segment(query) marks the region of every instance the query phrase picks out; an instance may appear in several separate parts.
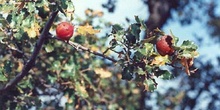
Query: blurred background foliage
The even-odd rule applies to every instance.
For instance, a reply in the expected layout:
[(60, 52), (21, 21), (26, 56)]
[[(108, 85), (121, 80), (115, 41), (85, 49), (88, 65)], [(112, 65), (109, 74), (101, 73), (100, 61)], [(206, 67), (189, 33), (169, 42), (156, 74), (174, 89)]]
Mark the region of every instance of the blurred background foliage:
[[(123, 77), (129, 78), (131, 76), (122, 76), (120, 66), (116, 66), (104, 59), (98, 57), (87, 52), (79, 52), (68, 45), (60, 41), (48, 39), (46, 42), (37, 59), (36, 64), (30, 71), (30, 75), (26, 77), (14, 88), (4, 95), (0, 95), (0, 105), (1, 109), (29, 109), (33, 108), (38, 109), (120, 109), (142, 109), (194, 109), (198, 108), (205, 98), (210, 99), (206, 103), (206, 108), (216, 110), (220, 105), (220, 97), (218, 93), (220, 88), (220, 74), (219, 76), (220, 57), (216, 56), (216, 65), (210, 60), (206, 62), (202, 60), (205, 56), (201, 56), (195, 62), (195, 68), (199, 68), (197, 72), (188, 77), (186, 74), (179, 74), (183, 72), (177, 69), (172, 70), (172, 76), (176, 78), (164, 82), (179, 83), (177, 88), (166, 86), (162, 80), (160, 84), (166, 87), (164, 92), (157, 90), (153, 92), (145, 91), (146, 87), (137, 82), (122, 80)], [(90, 9), (85, 10), (86, 19), (82, 19), (74, 16), (74, 0), (38, 0), (34, 2), (27, 2), (8, 0), (0, 0), (0, 48), (0, 88), (2, 88), (7, 82), (15, 77), (21, 70), (24, 63), (26, 63), (33, 50), (36, 41), (51, 12), (57, 9), (61, 10), (60, 11), (50, 31), (53, 35), (57, 24), (62, 21), (77, 21), (79, 29), (71, 40), (80, 44), (88, 47), (95, 51), (105, 51), (107, 48), (106, 40), (110, 37), (106, 34), (100, 36), (95, 35), (102, 29), (108, 29), (112, 25), (110, 21), (106, 21), (102, 19), (103, 11)], [(149, 32), (158, 27), (163, 28), (168, 21), (179, 21), (183, 26), (190, 25), (196, 21), (202, 22), (209, 32), (210, 36), (204, 36), (200, 37), (196, 34), (200, 48), (203, 48), (203, 38), (206, 37), (212, 42), (219, 43), (220, 34), (219, 33), (220, 23), (219, 14), (215, 11), (220, 8), (216, 0), (205, 1), (207, 0), (174, 0), (171, 2), (168, 0), (142, 0), (143, 4), (148, 7), (149, 18), (146, 18), (145, 23), (148, 29), (145, 35), (147, 37)], [(117, 10), (117, 4), (119, 0), (107, 0), (101, 5), (111, 13)], [(154, 82), (145, 82), (152, 86), (146, 88), (155, 89)], [(169, 80), (171, 76), (165, 74), (164, 78)], [(114, 25), (117, 30), (120, 30), (120, 26)], [(130, 71), (130, 68), (123, 71)], [(112, 54), (107, 52), (107, 55)]]

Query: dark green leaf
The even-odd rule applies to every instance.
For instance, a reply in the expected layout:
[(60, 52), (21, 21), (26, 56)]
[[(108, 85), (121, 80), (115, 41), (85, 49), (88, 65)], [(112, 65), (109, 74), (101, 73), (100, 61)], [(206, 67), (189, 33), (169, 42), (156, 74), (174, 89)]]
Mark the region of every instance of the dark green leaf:
[(66, 17), (66, 14), (62, 7), (60, 6), (58, 6), (59, 11), (65, 15)]
[(5, 62), (4, 66), (5, 64), (4, 68), (6, 73), (10, 73), (12, 70), (13, 65), (11, 61), (9, 61)]
[(19, 87), (24, 88), (33, 88), (33, 87), (30, 81), (30, 78), (24, 80), (21, 80), (23, 81), (19, 83)]
[(136, 15), (135, 18), (136, 22), (140, 24), (141, 25), (140, 28), (146, 30), (147, 28), (146, 24), (145, 24), (144, 20), (139, 19), (138, 15), (137, 17)]
[(74, 41), (80, 44), (84, 44), (86, 40), (84, 36), (78, 36), (80, 35), (74, 37)]
[(61, 6), (63, 9), (67, 9), (68, 5), (67, 6), (68, 2), (65, 0), (60, 0), (61, 4)]
[(108, 43), (111, 45), (110, 49), (112, 49), (116, 47), (118, 43), (117, 42), (115, 39), (113, 39)]
[(133, 77), (132, 72), (133, 72), (132, 68), (126, 67), (125, 67), (122, 72), (122, 79), (129, 80), (131, 80)]
[(155, 76), (160, 77), (165, 80), (169, 80), (173, 78), (173, 75), (167, 70), (159, 70), (155, 72)]
[(173, 76), (170, 72), (166, 70), (164, 70), (160, 71), (164, 73), (160, 73), (162, 74), (161, 77), (161, 78), (165, 80), (169, 80), (173, 78)]
[(135, 19), (137, 23), (140, 23), (141, 22), (138, 16), (135, 16)]
[(141, 33), (140, 26), (142, 26), (138, 23), (134, 23), (136, 24), (131, 24), (131, 33), (137, 38), (135, 39), (139, 41), (140, 37), (140, 31)]
[(136, 37), (134, 35), (130, 34), (126, 35), (126, 37), (129, 43), (131, 44), (135, 44), (136, 42)]
[(112, 25), (112, 32), (111, 33), (115, 34), (121, 31), (123, 31), (123, 28), (118, 24), (114, 24), (116, 25)]

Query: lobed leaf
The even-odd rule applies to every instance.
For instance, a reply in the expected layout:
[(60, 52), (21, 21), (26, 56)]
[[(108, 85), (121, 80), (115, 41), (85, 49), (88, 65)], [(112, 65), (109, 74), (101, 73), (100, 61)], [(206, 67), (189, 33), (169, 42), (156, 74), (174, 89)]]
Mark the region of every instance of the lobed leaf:
[(100, 30), (92, 29), (94, 28), (90, 25), (88, 24), (84, 26), (79, 26), (77, 29), (78, 34), (81, 35), (85, 36), (88, 35), (92, 35), (96, 34), (100, 32)]

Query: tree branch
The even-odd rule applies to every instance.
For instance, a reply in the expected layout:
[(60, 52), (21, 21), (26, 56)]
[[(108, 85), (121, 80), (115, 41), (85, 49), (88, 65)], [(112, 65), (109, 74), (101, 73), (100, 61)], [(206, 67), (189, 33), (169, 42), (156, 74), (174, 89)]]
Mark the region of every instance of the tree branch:
[(115, 63), (118, 61), (110, 57), (103, 54), (104, 53), (98, 53), (100, 52), (93, 51), (90, 49), (79, 44), (75, 42), (70, 41), (66, 42), (63, 40), (56, 37), (52, 37), (50, 38), (54, 38), (61, 41), (66, 43), (74, 48), (78, 51), (80, 50), (78, 49), (80, 49), (84, 51), (86, 51), (93, 54), (101, 57), (109, 60)]
[(0, 94), (6, 93), (6, 91), (12, 88), (18, 83), (26, 76), (27, 76), (29, 71), (35, 64), (36, 59), (41, 49), (43, 44), (47, 37), (49, 32), (49, 30), (58, 12), (59, 11), (56, 11), (52, 13), (43, 30), (36, 44), (33, 52), (30, 58), (27, 63), (26, 63), (22, 69), (21, 73), (18, 74), (14, 79), (7, 83), (4, 87), (0, 89)]

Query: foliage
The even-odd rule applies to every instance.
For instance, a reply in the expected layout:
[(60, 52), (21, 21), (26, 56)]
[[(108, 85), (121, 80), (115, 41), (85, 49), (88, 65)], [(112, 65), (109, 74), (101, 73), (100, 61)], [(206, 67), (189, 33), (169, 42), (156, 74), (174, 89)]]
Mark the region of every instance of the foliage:
[[(73, 4), (70, 0), (45, 0), (34, 2), (15, 2), (11, 0), (0, 6), (0, 43), (1, 47), (0, 54), (0, 83), (1, 91), (6, 91), (0, 97), (0, 106), (4, 109), (27, 109), (33, 107), (42, 108), (51, 106), (62, 110), (61, 99), (66, 99), (65, 108), (86, 109), (114, 109), (119, 108), (138, 109), (139, 105), (137, 101), (140, 97), (140, 92), (150, 91), (154, 91), (158, 85), (155, 79), (158, 78), (169, 80), (173, 77), (169, 70), (161, 67), (171, 66), (175, 68), (179, 68), (185, 70), (188, 75), (196, 71), (191, 68), (194, 58), (198, 57), (197, 46), (191, 41), (185, 41), (179, 46), (177, 46), (178, 38), (171, 33), (173, 40), (173, 48), (175, 48), (175, 54), (171, 56), (160, 56), (155, 48), (155, 41), (161, 36), (166, 35), (161, 30), (157, 29), (148, 34), (148, 39), (141, 39), (140, 33), (145, 31), (147, 27), (144, 21), (135, 16), (135, 22), (130, 25), (127, 28), (118, 24), (113, 24), (99, 20), (101, 25), (94, 25), (94, 21), (102, 17), (102, 12), (89, 9), (85, 11), (86, 16), (86, 20), (76, 19), (73, 12), (75, 11)], [(42, 49), (39, 54), (33, 67), (27, 76), (22, 78), (16, 86), (10, 89), (4, 90), (8, 83), (17, 77), (22, 73), (27, 63), (30, 59), (36, 47), (36, 43), (43, 32), (44, 27), (52, 12), (57, 10), (60, 12), (56, 18), (46, 38)], [(56, 25), (65, 18), (71, 22), (74, 20), (80, 22), (76, 30), (76, 34), (70, 39), (69, 43), (56, 38), (55, 35), (49, 34), (54, 32)], [(111, 27), (111, 31), (105, 36), (99, 36), (100, 30)], [(42, 96), (55, 96), (46, 102)]]

